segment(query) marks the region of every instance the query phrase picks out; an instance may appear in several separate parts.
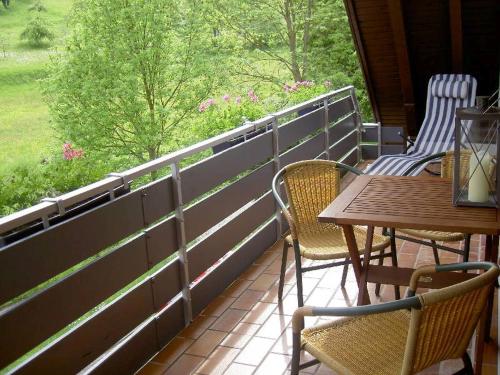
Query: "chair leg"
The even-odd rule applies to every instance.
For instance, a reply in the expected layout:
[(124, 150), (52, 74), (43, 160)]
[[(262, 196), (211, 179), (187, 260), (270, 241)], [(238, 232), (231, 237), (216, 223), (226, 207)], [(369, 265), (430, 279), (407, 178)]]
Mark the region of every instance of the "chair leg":
[(281, 300), (283, 295), (283, 291), (285, 278), (286, 266), (287, 262), (288, 250), (289, 245), (285, 239), (284, 241), (282, 255), (282, 260), (281, 267), (279, 284), (278, 295), (278, 299)]
[(453, 374), (454, 375), (473, 375), (474, 373), (473, 367), (469, 356), (466, 351), (462, 358), (464, 364), (464, 368)]
[(470, 234), (466, 234), (465, 236), (464, 243), (464, 247), (463, 262), (468, 262), (469, 260), (470, 250), (471, 236)]
[[(385, 254), (385, 250), (384, 248), (380, 250), (380, 257), (378, 260), (378, 266), (383, 265), (383, 261), (384, 261), (383, 255)], [(377, 283), (375, 287), (375, 295), (378, 296), (380, 295), (380, 290), (381, 284), (379, 283)]]
[[(391, 256), (392, 266), (394, 267), (398, 267), (397, 254), (396, 250), (396, 246), (395, 229), (391, 227), (390, 234), (390, 238)], [(400, 293), (400, 289), (399, 285), (395, 285), (394, 287), (395, 295), (395, 299), (398, 300), (401, 298)]]
[(292, 339), (293, 341), (292, 357), (291, 366), (291, 375), (298, 375), (299, 373), (300, 359), (300, 333), (293, 333)]
[(436, 265), (440, 265), (440, 261), (439, 258), (437, 245), (435, 240), (431, 240), (431, 245), (433, 252), (434, 258)]
[[(348, 272), (349, 264), (345, 263), (347, 264), (344, 265), (343, 270), (341, 281), (341, 287), (344, 288), (345, 288), (346, 280)], [(345, 258), (346, 263), (350, 258), (349, 257), (349, 256)]]
[(302, 272), (301, 259), (301, 257), (298, 240), (294, 240), (293, 243), (295, 257), (296, 273), (297, 294), (298, 302), (298, 307), (302, 307), (304, 305), (303, 298)]

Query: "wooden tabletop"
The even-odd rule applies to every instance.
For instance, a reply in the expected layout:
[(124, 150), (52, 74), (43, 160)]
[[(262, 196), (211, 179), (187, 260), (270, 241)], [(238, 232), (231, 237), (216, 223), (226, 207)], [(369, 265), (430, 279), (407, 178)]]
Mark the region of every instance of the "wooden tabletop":
[(317, 218), (322, 222), (332, 222), (339, 225), (349, 224), (354, 225), (371, 225), (380, 227), (422, 229), (477, 234), (500, 234), (500, 222), (497, 209), (493, 208), (463, 207), (454, 207), (452, 203), (452, 191), (451, 180), (434, 177), (371, 176), (364, 175), (358, 177)]

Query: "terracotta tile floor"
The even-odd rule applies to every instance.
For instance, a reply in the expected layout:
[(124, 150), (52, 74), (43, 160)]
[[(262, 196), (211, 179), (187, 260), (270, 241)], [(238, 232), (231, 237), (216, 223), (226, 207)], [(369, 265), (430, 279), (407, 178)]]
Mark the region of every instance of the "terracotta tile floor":
[[(278, 304), (277, 295), (277, 285), (281, 255), (281, 243), (277, 243), (265, 253), (220, 296), (209, 305), (195, 321), (174, 339), (141, 370), (139, 374), (170, 374), (174, 375), (197, 374), (266, 374), (270, 375), (288, 374), (291, 357), (291, 316), (297, 304), (293, 261), (291, 250), (290, 255), (283, 301)], [(336, 267), (332, 269), (314, 271), (305, 274), (304, 283), (305, 303), (309, 305), (324, 306), (343, 306), (356, 304), (357, 288), (351, 267), (345, 290), (339, 287), (342, 267)], [(399, 265), (407, 267), (433, 263), (432, 249), (404, 241), (398, 243), (398, 253)], [(495, 317), (492, 324), (492, 341), (485, 346), (483, 374), (497, 374), (497, 302), (495, 302)], [(461, 368), (461, 361), (447, 361), (426, 370), (424, 374), (450, 374)], [(374, 286), (370, 285), (371, 300), (377, 302), (394, 299), (394, 290), (392, 286), (382, 286), (380, 298), (374, 298)], [(317, 365), (300, 372), (306, 374), (334, 374), (323, 365)], [(472, 240), (471, 260), (477, 260), (481, 238), (475, 235)], [(459, 261), (457, 255), (441, 252), (442, 263)], [(325, 318), (306, 318), (306, 326), (316, 323)], [(303, 359), (311, 358), (306, 353)]]

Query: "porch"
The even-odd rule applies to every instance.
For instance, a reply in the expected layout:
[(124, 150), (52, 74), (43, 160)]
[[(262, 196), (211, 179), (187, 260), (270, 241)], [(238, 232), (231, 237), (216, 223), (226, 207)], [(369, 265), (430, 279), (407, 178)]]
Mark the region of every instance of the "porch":
[[(182, 331), (137, 373), (142, 375), (207, 374), (230, 374), (235, 375), (258, 374), (289, 374), (292, 350), (291, 317), (297, 306), (293, 253), (289, 257), (283, 302), (279, 302), (277, 296), (278, 283), (281, 261), (281, 240), (268, 249), (247, 270), (205, 309), (193, 323)], [(349, 272), (345, 289), (339, 287), (343, 267), (310, 272), (304, 276), (304, 299), (306, 305), (327, 307), (355, 306), (358, 290), (353, 271)], [(411, 242), (398, 240), (398, 260), (401, 267), (414, 267), (435, 262), (431, 248)], [(497, 301), (495, 301), (491, 333), (492, 339), (485, 344), (483, 360), (483, 374), (497, 374), (498, 336)], [(444, 361), (426, 370), (421, 374), (451, 374), (463, 368), (462, 360)], [(382, 302), (394, 300), (393, 286), (381, 286), (380, 298), (375, 296), (373, 283), (368, 285), (371, 301)], [(473, 235), (471, 243), (471, 261), (485, 259), (480, 249), (484, 248), (484, 239)], [(334, 374), (324, 365), (316, 365), (300, 372), (306, 374)], [(452, 263), (460, 261), (458, 255), (440, 251), (441, 263)], [(332, 318), (306, 318), (306, 326), (317, 324)], [(303, 360), (313, 359), (307, 353)]]

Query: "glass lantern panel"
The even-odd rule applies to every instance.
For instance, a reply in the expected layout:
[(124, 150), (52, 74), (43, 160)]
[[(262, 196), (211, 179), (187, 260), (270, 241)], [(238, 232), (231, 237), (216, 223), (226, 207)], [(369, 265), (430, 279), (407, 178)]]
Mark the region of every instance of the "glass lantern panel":
[[(487, 206), (496, 207), (498, 203), (496, 195), (495, 180), (498, 131), (497, 121), (479, 120), (461, 120), (457, 121), (457, 126), (460, 122), (460, 137), (461, 141), (459, 150), (455, 149), (454, 161), (458, 161), (459, 166), (458, 171), (460, 176), (459, 180), (458, 195), (454, 200), (457, 205)], [(458, 170), (454, 169), (454, 173)]]

